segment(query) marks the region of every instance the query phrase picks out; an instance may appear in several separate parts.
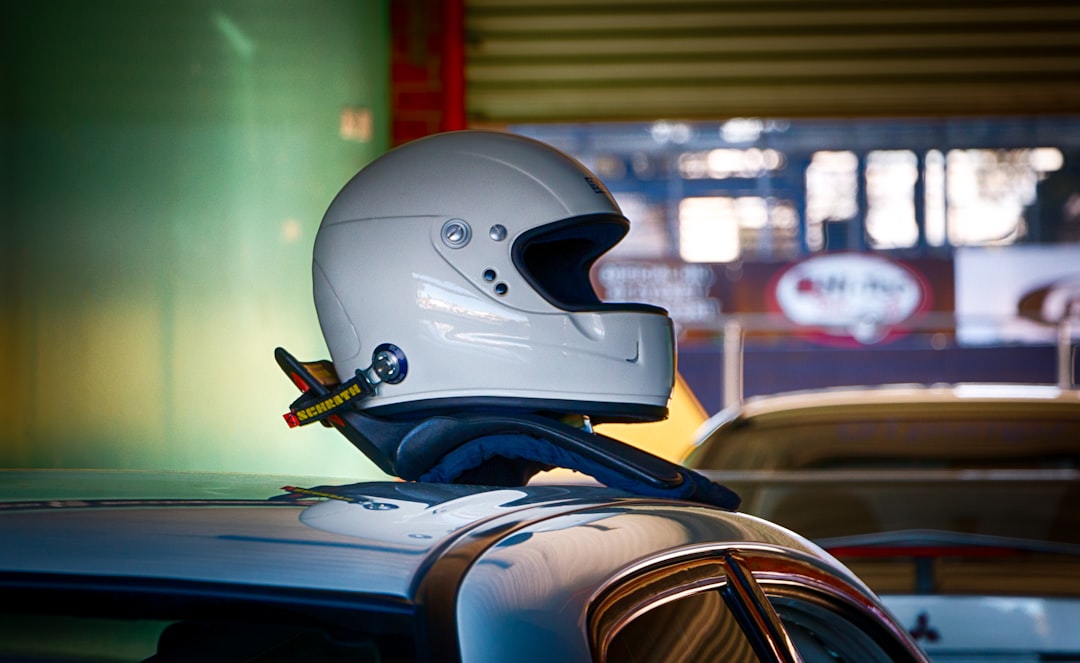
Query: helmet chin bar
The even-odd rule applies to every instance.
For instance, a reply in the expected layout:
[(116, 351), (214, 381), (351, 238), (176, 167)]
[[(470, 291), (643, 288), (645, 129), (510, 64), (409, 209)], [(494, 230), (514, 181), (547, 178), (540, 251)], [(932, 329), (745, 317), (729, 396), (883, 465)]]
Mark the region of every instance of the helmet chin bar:
[[(729, 509), (738, 508), (739, 497), (731, 490), (707, 480), (704, 476), (617, 440), (574, 427), (553, 418), (533, 414), (467, 413), (429, 417), (412, 421), (389, 420), (355, 409), (354, 404), (375, 394), (375, 383), (369, 376), (377, 365), (340, 384), (329, 361), (301, 362), (279, 346), (274, 353), (279, 366), (303, 392), (284, 417), (291, 427), (317, 422), (336, 429), (385, 473), (407, 480), (511, 486), (524, 485), (535, 473), (559, 466), (583, 472), (606, 484), (646, 495), (696, 500)], [(376, 380), (392, 381), (377, 373)]]

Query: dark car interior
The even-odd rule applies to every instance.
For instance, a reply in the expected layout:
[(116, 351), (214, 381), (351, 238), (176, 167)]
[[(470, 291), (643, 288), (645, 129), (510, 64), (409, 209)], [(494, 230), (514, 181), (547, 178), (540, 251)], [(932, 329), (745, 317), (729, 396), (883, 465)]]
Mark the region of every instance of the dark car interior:
[(255, 663), (350, 661), (354, 663), (416, 661), (415, 638), (409, 613), (391, 601), (302, 592), (183, 583), (164, 583), (150, 579), (141, 584), (126, 580), (10, 577), (0, 579), (0, 592), (6, 597), (0, 610), (0, 663), (146, 662)]

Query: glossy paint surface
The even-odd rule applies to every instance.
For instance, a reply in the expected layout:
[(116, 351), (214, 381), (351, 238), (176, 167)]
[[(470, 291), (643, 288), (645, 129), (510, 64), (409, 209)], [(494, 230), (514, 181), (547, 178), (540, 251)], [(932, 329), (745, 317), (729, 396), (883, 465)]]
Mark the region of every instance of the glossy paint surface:
[[(184, 476), (172, 476), (156, 484), (142, 473), (44, 473), (5, 473), (9, 494), (0, 504), (0, 530), (6, 545), (0, 547), (0, 571), (150, 577), (348, 590), (410, 597), (419, 573), (436, 551), (468, 533), (499, 525), (503, 528), (534, 520), (538, 523), (501, 541), (496, 538), (483, 543), (495, 546), (478, 571), (508, 563), (524, 574), (530, 566), (507, 561), (545, 541), (559, 541), (560, 559), (554, 561), (556, 570), (565, 564), (574, 579), (560, 580), (546, 571), (514, 578), (514, 582), (563, 582), (570, 588), (597, 581), (623, 563), (661, 550), (712, 540), (749, 540), (807, 547), (811, 544), (756, 519), (693, 506), (629, 506), (638, 501), (619, 491), (589, 486), (537, 486), (501, 489), (394, 482), (313, 486), (289, 499), (280, 479), (263, 482), (226, 475), (187, 477), (191, 497), (183, 498)], [(618, 548), (620, 555), (596, 555), (596, 549)], [(515, 545), (523, 538), (536, 539), (529, 547)], [(536, 586), (519, 598), (539, 597)]]
[(858, 579), (819, 547), (790, 531), (755, 517), (688, 503), (642, 498), (604, 487), (543, 485), (509, 488), (395, 482), (292, 485), (280, 477), (172, 476), (155, 485), (152, 475), (137, 473), (0, 473), (9, 489), (0, 501), (0, 583), (48, 582), (55, 592), (57, 578), (110, 579), (102, 587), (124, 580), (158, 580), (171, 593), (191, 582), (269, 590), (264, 596), (284, 596), (287, 590), (327, 590), (340, 598), (344, 592), (374, 610), (399, 610), (412, 621), (418, 648), (434, 660), (509, 661), (591, 660), (586, 624), (591, 606), (604, 591), (637, 578), (645, 569), (734, 552), (808, 564), (881, 618), (883, 611)]
[[(817, 547), (792, 532), (751, 516), (700, 507), (640, 500), (580, 510), (537, 522), (504, 537), (477, 560), (462, 586), (458, 604), (459, 631), (464, 661), (588, 660), (589, 652), (583, 627), (590, 602), (605, 585), (628, 568), (666, 559), (734, 547), (781, 550), (815, 559), (858, 588), (862, 584)], [(495, 640), (482, 634), (498, 634)]]
[[(85, 484), (77, 473), (65, 474), (65, 483), (57, 473), (36, 476), (54, 483), (55, 500), (33, 477), (5, 472), (6, 479), (27, 497), (0, 502), (0, 572), (52, 573), (161, 578), (365, 592), (408, 597), (417, 572), (435, 550), (460, 529), (472, 527), (490, 517), (526, 509), (548, 500), (558, 502), (568, 498), (567, 489), (550, 487), (493, 491), (478, 487), (440, 486), (392, 482), (335, 486), (320, 485), (294, 499), (283, 499), (287, 493), (267, 482), (263, 499), (239, 497), (228, 476), (192, 478), (192, 498), (180, 498), (181, 486), (165, 480), (157, 487), (141, 473), (113, 473), (104, 486), (95, 475)], [(576, 499), (615, 495), (605, 489), (573, 490)], [(244, 496), (256, 495), (260, 489), (253, 485), (239, 487)]]

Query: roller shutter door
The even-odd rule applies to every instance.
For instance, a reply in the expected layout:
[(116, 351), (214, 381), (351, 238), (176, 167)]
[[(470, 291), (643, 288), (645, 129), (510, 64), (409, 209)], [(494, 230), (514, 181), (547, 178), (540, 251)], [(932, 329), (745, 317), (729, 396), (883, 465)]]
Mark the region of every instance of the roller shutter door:
[(631, 0), (465, 0), (466, 108), (472, 123), (650, 120), (658, 118), (711, 119), (746, 116), (833, 117), (1073, 114), (1080, 112), (1080, 4), (1073, 1), (997, 2), (840, 0), (829, 2), (774, 0), (651, 3)]

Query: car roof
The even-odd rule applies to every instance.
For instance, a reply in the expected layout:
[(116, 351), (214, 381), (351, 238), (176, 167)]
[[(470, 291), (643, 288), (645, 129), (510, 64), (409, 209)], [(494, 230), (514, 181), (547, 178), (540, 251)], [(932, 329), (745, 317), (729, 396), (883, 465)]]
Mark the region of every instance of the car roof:
[(0, 503), (40, 500), (95, 499), (264, 499), (280, 490), (286, 484), (349, 483), (348, 478), (330, 477), (211, 472), (148, 470), (94, 469), (51, 469), (0, 469)]
[[(672, 532), (654, 541), (664, 550), (724, 541), (785, 547), (805, 555), (826, 557), (821, 550), (798, 535), (750, 516), (701, 505), (637, 497), (608, 487), (543, 485), (508, 488), (427, 484), (397, 481), (296, 486), (277, 477), (239, 477), (231, 475), (160, 475), (161, 484), (155, 489), (153, 472), (26, 472), (0, 471), (5, 493), (0, 499), (0, 525), (6, 545), (0, 547), (0, 573), (71, 574), (107, 577), (148, 578), (353, 592), (412, 601), (424, 576), (446, 549), (465, 537), (490, 540), (475, 549), (481, 553), (524, 526), (555, 522), (563, 515), (590, 513), (594, 516), (560, 521), (559, 528), (595, 527), (589, 523), (607, 515), (638, 512), (654, 515), (680, 513), (693, 527), (666, 527)], [(617, 554), (604, 564), (629, 563)], [(646, 554), (654, 542), (646, 538), (647, 545), (634, 554)]]

